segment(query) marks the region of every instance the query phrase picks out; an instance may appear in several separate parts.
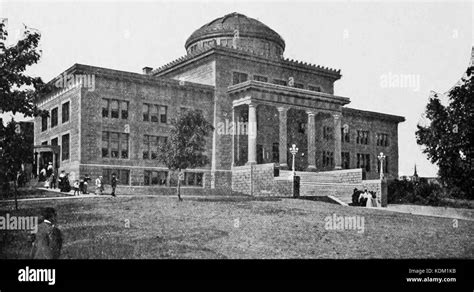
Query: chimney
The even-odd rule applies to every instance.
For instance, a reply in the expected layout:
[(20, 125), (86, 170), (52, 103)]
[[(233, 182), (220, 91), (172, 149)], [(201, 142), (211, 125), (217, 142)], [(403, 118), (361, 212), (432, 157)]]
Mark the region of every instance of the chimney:
[(144, 73), (142, 74), (149, 75), (150, 75), (153, 69), (154, 68), (148, 67), (143, 67), (142, 72)]

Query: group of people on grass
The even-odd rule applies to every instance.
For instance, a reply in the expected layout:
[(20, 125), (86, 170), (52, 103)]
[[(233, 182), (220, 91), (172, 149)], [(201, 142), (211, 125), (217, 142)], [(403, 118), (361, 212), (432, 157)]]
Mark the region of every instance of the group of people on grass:
[(374, 207), (380, 207), (380, 203), (379, 199), (378, 199), (375, 191), (369, 191), (366, 189), (363, 191), (356, 188), (355, 188), (353, 192), (352, 199), (352, 204), (353, 206)]
[[(69, 173), (66, 173), (63, 169), (57, 177), (54, 170), (53, 171), (52, 163), (49, 163), (48, 167), (41, 169), (39, 177), (39, 181), (44, 181), (44, 187), (47, 188), (54, 189), (59, 188), (61, 192), (65, 192), (67, 193), (73, 190), (73, 195), (77, 196), (81, 194), (89, 194), (89, 182), (91, 179), (88, 174), (86, 174), (78, 180), (74, 180), (71, 187), (71, 185), (69, 177)], [(104, 185), (103, 176), (98, 176), (95, 181), (95, 195), (104, 195)], [(115, 197), (116, 195), (115, 193), (118, 182), (119, 182), (114, 172), (112, 175), (110, 184), (112, 189), (111, 195)]]

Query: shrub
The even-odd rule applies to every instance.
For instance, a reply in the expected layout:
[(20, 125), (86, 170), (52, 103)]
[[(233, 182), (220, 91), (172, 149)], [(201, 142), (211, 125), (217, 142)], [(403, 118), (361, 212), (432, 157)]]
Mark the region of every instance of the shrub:
[(438, 184), (430, 183), (425, 180), (421, 180), (416, 182), (412, 181), (404, 180), (394, 180), (389, 182), (388, 187), (388, 203), (395, 204), (403, 204), (410, 203), (408, 204), (430, 205), (437, 206), (441, 204), (446, 195), (442, 189)]

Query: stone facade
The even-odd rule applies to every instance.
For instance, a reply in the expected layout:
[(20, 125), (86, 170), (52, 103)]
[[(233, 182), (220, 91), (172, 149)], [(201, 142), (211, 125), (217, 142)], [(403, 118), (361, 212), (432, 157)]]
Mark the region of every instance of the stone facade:
[[(46, 130), (42, 132), (42, 122), (40, 117), (35, 119), (35, 144), (50, 143), (52, 139), (59, 137), (59, 146), (61, 147), (62, 135), (70, 134), (69, 159), (65, 160), (61, 154), (59, 168), (72, 174), (73, 179), (88, 173), (91, 177), (97, 177), (104, 174), (104, 169), (115, 171), (124, 170), (128, 174), (127, 185), (136, 186), (144, 186), (144, 171), (168, 171), (157, 159), (144, 159), (143, 155), (145, 135), (167, 137), (171, 120), (179, 115), (180, 111), (188, 109), (200, 109), (207, 120), (212, 120), (213, 114), (212, 104), (214, 93), (213, 87), (196, 84), (184, 83), (174, 80), (165, 80), (150, 76), (76, 64), (66, 71), (67, 75), (73, 76), (86, 74), (95, 77), (95, 87), (92, 91), (83, 84), (72, 84), (66, 89), (62, 89), (38, 103), (39, 108), (50, 111), (55, 108), (59, 108), (59, 125), (51, 128), (51, 115), (48, 119), (48, 125)], [(126, 157), (103, 157), (102, 153), (103, 139), (104, 132), (127, 134), (128, 138), (127, 153)], [(115, 100), (128, 103), (126, 118), (120, 112), (118, 118), (104, 117), (102, 113), (104, 100)], [(144, 104), (166, 106), (166, 120), (157, 122), (144, 121), (142, 108)], [(66, 123), (61, 123), (61, 105), (66, 101), (70, 102), (70, 120)], [(203, 168), (188, 171), (203, 173), (203, 187), (210, 182), (209, 166)], [(207, 149), (212, 149), (212, 140), (208, 138)], [(166, 187), (170, 184), (172, 178), (168, 177)], [(212, 156), (212, 151), (207, 151), (206, 155)]]
[[(277, 33), (258, 21), (233, 12), (198, 29), (186, 42), (187, 55), (155, 70), (146, 67), (144, 75), (76, 64), (61, 75), (85, 74), (96, 77), (94, 89), (86, 88), (83, 83), (73, 83), (38, 101), (40, 108), (50, 110), (66, 101), (70, 101), (70, 122), (41, 131), (41, 118), (35, 120), (35, 145), (50, 140), (56, 135), (70, 134), (70, 157), (66, 160), (61, 159), (60, 167), (70, 172), (95, 176), (123, 170), (129, 187), (147, 186), (147, 171), (166, 172), (165, 168), (155, 160), (145, 158), (146, 136), (166, 137), (172, 118), (177, 116), (184, 108), (199, 108), (216, 129), (208, 140), (206, 153), (212, 162), (202, 169), (190, 170), (189, 178), (199, 181), (199, 187), (224, 189), (253, 194), (271, 191), (284, 196), (290, 190), (285, 179), (273, 177), (273, 165), (283, 170), (290, 168), (293, 161), (288, 149), (294, 143), (300, 149), (295, 158), (296, 170), (317, 173), (345, 168), (360, 169), (364, 179), (375, 179), (379, 177), (377, 155), (383, 151), (388, 158), (387, 178), (398, 178), (398, 123), (404, 121), (402, 117), (347, 108), (350, 98), (334, 95), (334, 83), (342, 77), (338, 70), (283, 58), (285, 43)], [(127, 118), (102, 117), (103, 101), (126, 103)], [(157, 122), (144, 121), (143, 108), (148, 105), (166, 107), (166, 120)], [(117, 135), (127, 152), (126, 157), (103, 157), (104, 143), (108, 148)], [(256, 129), (255, 135), (235, 131), (241, 121), (248, 129)], [(173, 177), (168, 171), (165, 187), (172, 185)], [(234, 37), (232, 45), (229, 44), (229, 37)]]

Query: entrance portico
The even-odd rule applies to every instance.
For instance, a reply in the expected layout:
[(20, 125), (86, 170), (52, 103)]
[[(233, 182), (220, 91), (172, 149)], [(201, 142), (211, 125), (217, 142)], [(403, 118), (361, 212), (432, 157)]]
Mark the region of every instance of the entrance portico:
[[(251, 164), (257, 164), (259, 160), (267, 162), (276, 162), (281, 169), (288, 169), (289, 162), (288, 155), (288, 149), (291, 144), (296, 144), (301, 149), (305, 149), (297, 158), (296, 163), (301, 168), (304, 164), (304, 169), (299, 170), (318, 171), (317, 160), (317, 130), (321, 128), (321, 124), (318, 124), (316, 117), (332, 119), (333, 135), (333, 142), (331, 149), (334, 153), (334, 169), (341, 169), (341, 116), (342, 106), (349, 103), (348, 98), (291, 87), (256, 81), (252, 80), (228, 87), (228, 94), (233, 100), (233, 107), (232, 111), (234, 125), (240, 130), (234, 132), (232, 150), (232, 159), (233, 165)], [(270, 157), (268, 148), (272, 149)], [(291, 120), (287, 116), (291, 114)], [(265, 144), (266, 148), (259, 143)], [(246, 158), (241, 156), (246, 154)]]
[(36, 167), (33, 171), (38, 175), (42, 167), (46, 167), (50, 161), (52, 162), (53, 170), (57, 170), (59, 167), (59, 160), (60, 146), (54, 145), (35, 145), (34, 148), (34, 159)]

